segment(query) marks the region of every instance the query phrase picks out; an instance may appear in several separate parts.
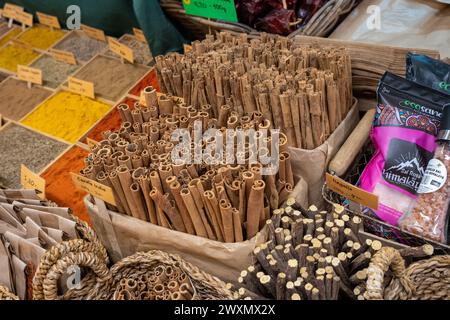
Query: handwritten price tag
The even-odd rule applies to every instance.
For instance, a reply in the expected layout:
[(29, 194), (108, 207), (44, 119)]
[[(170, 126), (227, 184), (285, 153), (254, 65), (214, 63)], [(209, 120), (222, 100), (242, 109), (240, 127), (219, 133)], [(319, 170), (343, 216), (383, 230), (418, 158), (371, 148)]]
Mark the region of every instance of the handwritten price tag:
[(18, 78), (21, 80), (31, 83), (42, 85), (43, 82), (42, 77), (42, 71), (39, 69), (34, 68), (22, 65), (18, 65), (17, 69), (18, 71)]
[(336, 176), (326, 173), (326, 182), (329, 189), (355, 202), (367, 207), (377, 210), (378, 208), (378, 196), (376, 195), (361, 189), (351, 184)]
[(133, 32), (137, 40), (144, 43), (147, 43), (147, 41), (144, 34), (142, 30), (137, 28), (133, 28)]
[(77, 63), (76, 59), (73, 53), (68, 51), (64, 51), (55, 49), (50, 49), (49, 51), (50, 53), (53, 57), (56, 60), (67, 63), (68, 64), (76, 65)]
[(3, 11), (3, 15), (5, 18), (17, 20), (17, 15), (18, 13), (23, 11), (24, 9), (24, 8), (19, 6), (8, 3), (7, 2), (4, 6)]
[(102, 200), (115, 206), (116, 204), (113, 192), (111, 188), (95, 181), (77, 174), (71, 172), (71, 176), (74, 183), (78, 188), (98, 198), (102, 199)]
[(45, 14), (40, 12), (36, 12), (39, 22), (42, 24), (52, 28), (61, 29), (61, 27), (58, 18), (55, 16)]
[(238, 22), (235, 6), (234, 0), (183, 0), (183, 5), (186, 13), (190, 15), (200, 16), (208, 18), (212, 18), (227, 21), (234, 22)]
[(31, 27), (33, 26), (33, 16), (32, 14), (21, 11), (22, 12), (17, 12), (16, 19), (16, 20), (24, 25)]
[(90, 98), (95, 99), (94, 84), (94, 83), (78, 79), (73, 77), (69, 77), (68, 80), (68, 86), (70, 91), (86, 96)]
[(117, 40), (112, 38), (108, 38), (109, 47), (111, 51), (115, 53), (131, 63), (134, 63), (134, 54), (131, 48), (121, 43)]
[(106, 37), (104, 31), (96, 28), (90, 27), (85, 25), (81, 25), (81, 29), (90, 37), (94, 39), (106, 42)]
[(39, 191), (39, 195), (43, 200), (45, 197), (45, 192), (46, 180), (41, 177), (33, 172), (24, 165), (22, 163), (21, 168), (21, 184), (24, 188), (29, 189), (34, 189), (38, 191)]

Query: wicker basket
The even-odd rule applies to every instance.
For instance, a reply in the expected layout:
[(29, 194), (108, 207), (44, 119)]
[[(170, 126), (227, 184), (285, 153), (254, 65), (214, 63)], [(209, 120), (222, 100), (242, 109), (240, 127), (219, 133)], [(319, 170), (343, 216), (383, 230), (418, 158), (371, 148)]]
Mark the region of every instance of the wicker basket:
[[(216, 31), (244, 32), (253, 35), (259, 35), (258, 31), (246, 25), (239, 23), (228, 22), (188, 15), (184, 11), (182, 0), (161, 0), (160, 4), (164, 11), (173, 19), (177, 22), (185, 29), (196, 39), (202, 39), (204, 35)], [(329, 35), (333, 29), (337, 26), (338, 22), (342, 19), (358, 4), (359, 0), (330, 0), (304, 25), (289, 35), (289, 37), (297, 35), (302, 35), (323, 37)]]
[[(150, 272), (159, 265), (175, 267), (182, 270), (187, 276), (193, 289), (193, 299), (201, 300), (212, 299), (231, 299), (232, 295), (226, 287), (224, 282), (206, 273), (175, 255), (171, 255), (158, 250), (137, 253), (120, 261), (109, 269), (106, 260), (101, 251), (99, 251), (96, 244), (82, 240), (72, 240), (57, 245), (46, 253), (42, 260), (34, 281), (34, 299), (45, 300), (63, 299), (68, 300), (113, 300), (118, 287), (123, 279), (135, 279)], [(77, 287), (69, 289), (60, 296), (58, 289), (58, 283), (71, 266), (78, 266), (88, 271)]]
[[(368, 269), (367, 290), (364, 295), (367, 300), (450, 300), (450, 255), (435, 256), (429, 259), (418, 261), (405, 268), (405, 262), (398, 251), (389, 247), (384, 247), (373, 257)], [(385, 288), (386, 281), (385, 276), (389, 269), (392, 272), (393, 278)]]

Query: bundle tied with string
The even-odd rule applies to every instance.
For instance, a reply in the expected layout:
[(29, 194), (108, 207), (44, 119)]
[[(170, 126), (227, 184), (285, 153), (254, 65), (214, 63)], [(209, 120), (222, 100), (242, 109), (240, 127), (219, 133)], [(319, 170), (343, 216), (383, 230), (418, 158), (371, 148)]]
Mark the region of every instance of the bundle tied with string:
[(163, 95), (158, 98), (154, 89), (148, 86), (143, 92), (145, 104), (136, 103), (133, 110), (126, 104), (117, 106), (123, 122), (119, 130), (115, 132), (104, 132), (102, 141), (93, 149), (86, 160), (86, 166), (79, 174), (113, 188), (117, 208), (109, 208), (122, 213), (170, 229), (224, 242), (240, 242), (254, 237), (270, 216), (270, 212), (286, 200), (295, 183), (285, 134), (272, 134), (272, 123), (256, 110), (244, 116), (236, 112), (227, 104), (221, 105), (217, 118), (210, 104), (196, 106), (179, 103), (169, 95)]

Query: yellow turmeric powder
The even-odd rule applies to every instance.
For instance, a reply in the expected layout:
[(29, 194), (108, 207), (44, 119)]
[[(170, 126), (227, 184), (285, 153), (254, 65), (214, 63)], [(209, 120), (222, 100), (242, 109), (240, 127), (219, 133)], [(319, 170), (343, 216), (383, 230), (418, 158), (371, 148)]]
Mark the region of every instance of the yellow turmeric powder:
[(62, 91), (57, 93), (49, 99), (40, 105), (21, 122), (26, 125), (53, 136), (58, 137), (72, 143), (76, 142), (88, 129), (110, 110), (111, 106), (107, 104), (67, 91)]
[(18, 39), (28, 44), (32, 47), (37, 48), (42, 50), (46, 50), (64, 36), (64, 32), (60, 30), (56, 29), (53, 30), (47, 27), (43, 26), (36, 26), (29, 29), (20, 35)]
[(14, 44), (10, 44), (0, 49), (0, 68), (6, 69), (13, 72), (17, 72), (17, 65), (26, 65), (30, 64), (33, 60), (39, 56), (39, 54), (31, 49), (20, 46)]
[(0, 39), (0, 47), (4, 46), (9, 40), (15, 37), (22, 32), (21, 28), (14, 27), (13, 29), (12, 29), (2, 37)]

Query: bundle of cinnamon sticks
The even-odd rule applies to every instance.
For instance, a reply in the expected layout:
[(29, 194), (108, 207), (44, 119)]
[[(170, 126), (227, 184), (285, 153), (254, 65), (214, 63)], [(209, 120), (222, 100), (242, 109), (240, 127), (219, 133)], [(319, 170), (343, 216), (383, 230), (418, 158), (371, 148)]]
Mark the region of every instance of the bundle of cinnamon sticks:
[[(260, 161), (260, 152), (256, 156), (257, 162), (252, 162), (253, 148), (247, 141), (241, 142), (243, 163), (238, 163), (237, 157), (230, 161), (214, 163), (187, 161), (173, 157), (173, 151), (185, 151), (189, 154), (198, 147), (202, 153), (207, 149), (214, 150), (213, 158), (222, 152), (215, 149), (215, 142), (234, 132), (226, 129), (245, 128), (254, 130), (255, 135), (261, 133), (263, 128), (270, 128), (272, 124), (256, 111), (245, 117), (240, 116), (227, 105), (221, 106), (218, 118), (214, 118), (210, 106), (204, 105), (198, 108), (184, 104), (175, 104), (175, 99), (165, 95), (158, 97), (154, 88), (148, 87), (143, 91), (147, 107), (136, 104), (133, 111), (127, 104), (117, 106), (123, 121), (121, 128), (116, 132), (103, 132), (104, 139), (93, 149), (86, 160), (86, 167), (79, 173), (112, 188), (117, 206), (114, 210), (170, 229), (224, 242), (237, 242), (252, 238), (270, 217), (271, 209), (276, 208), (287, 199), (294, 186), (294, 179), (285, 135), (279, 137), (279, 153), (273, 155), (279, 157), (279, 170), (266, 175), (261, 174), (265, 167)], [(194, 128), (200, 122), (203, 131), (212, 128), (220, 129), (225, 135), (196, 140)], [(181, 149), (181, 140), (171, 142), (172, 134), (181, 127), (194, 135)], [(233, 154), (237, 153), (238, 143), (231, 146)], [(270, 145), (272, 137), (269, 133), (264, 139)], [(270, 154), (272, 150), (262, 148), (266, 154)], [(194, 153), (192, 160), (196, 159)]]
[(175, 53), (156, 57), (156, 67), (159, 81), (162, 91), (171, 95), (183, 97), (186, 104), (196, 107), (207, 104), (211, 105), (212, 113), (217, 116), (222, 105), (227, 104), (240, 115), (246, 115), (256, 111), (261, 112), (276, 128), (281, 130), (286, 134), (290, 146), (307, 149), (313, 149), (319, 146), (330, 136), (347, 114), (352, 104), (352, 85), (350, 57), (345, 49), (328, 47), (306, 46), (282, 37), (265, 37), (249, 40), (244, 33), (238, 37), (222, 31), (216, 38), (209, 34), (204, 41), (194, 41), (192, 51), (184, 55)]
[(159, 265), (154, 268), (155, 269), (143, 274), (130, 275), (130, 277), (122, 278), (114, 293), (113, 298), (115, 300), (191, 300), (194, 294), (194, 290), (187, 274), (180, 269), (172, 266)]

